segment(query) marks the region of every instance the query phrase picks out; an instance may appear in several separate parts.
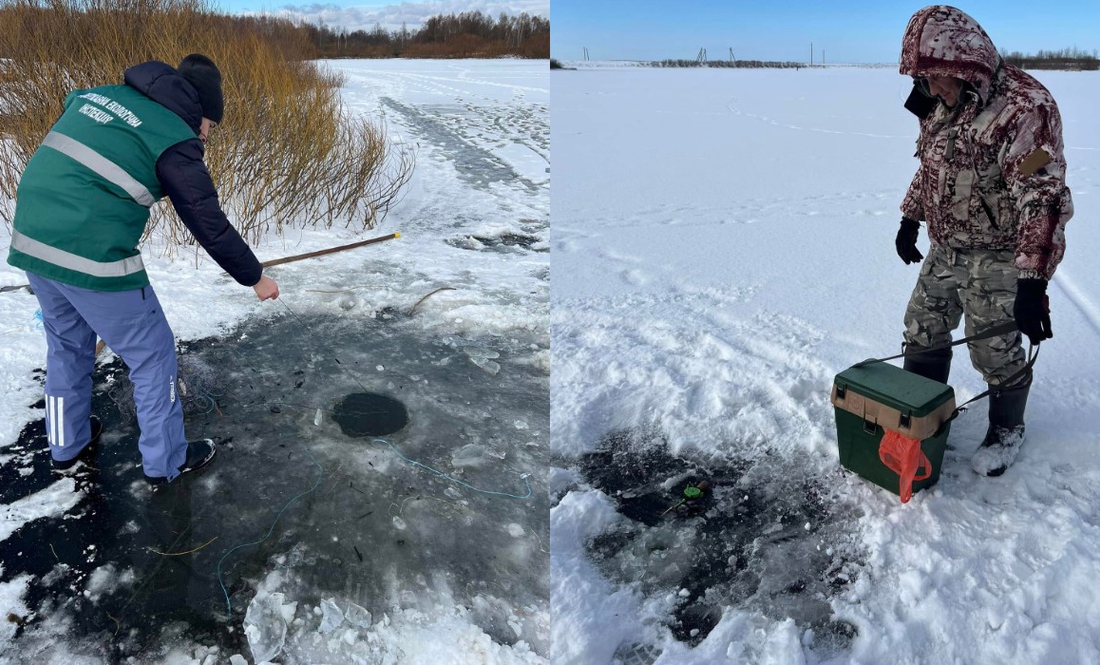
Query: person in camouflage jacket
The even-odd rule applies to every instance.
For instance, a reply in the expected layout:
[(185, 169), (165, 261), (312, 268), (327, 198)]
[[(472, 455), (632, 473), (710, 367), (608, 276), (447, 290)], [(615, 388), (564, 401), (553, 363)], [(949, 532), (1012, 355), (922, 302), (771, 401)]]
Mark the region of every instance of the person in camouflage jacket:
[[(1074, 210), (1066, 183), (1061, 120), (1055, 100), (1038, 81), (1020, 69), (1003, 62), (988, 35), (973, 18), (953, 7), (939, 5), (923, 8), (911, 17), (903, 39), (900, 72), (914, 78), (914, 92), (905, 106), (921, 119), (916, 155), (921, 162), (901, 206), (902, 220), (896, 239), (896, 250), (906, 264), (925, 260), (905, 316), (906, 353), (945, 345), (965, 312), (967, 336), (1015, 320), (1019, 331), (968, 343), (972, 362), (991, 387), (988, 432), (971, 464), (982, 475), (1001, 475), (1014, 460), (1023, 440), (1023, 414), (1032, 380), (1026, 365), (1021, 333), (1034, 345), (1052, 336), (1046, 287), (1065, 252), (1064, 229)], [(906, 357), (905, 369), (946, 383), (952, 357), (949, 349)], [(916, 247), (921, 222), (927, 222), (931, 248), (926, 260)]]

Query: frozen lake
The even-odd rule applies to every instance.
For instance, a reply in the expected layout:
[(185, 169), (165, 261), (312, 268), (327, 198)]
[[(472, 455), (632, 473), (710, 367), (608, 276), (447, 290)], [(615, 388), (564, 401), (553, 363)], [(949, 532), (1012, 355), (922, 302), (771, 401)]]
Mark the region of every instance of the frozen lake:
[[(1060, 104), (1076, 215), (1067, 228), (1067, 254), (1049, 289), (1055, 338), (1044, 344), (1028, 409), (1028, 441), (1016, 466), (1000, 479), (978, 478), (968, 463), (986, 428), (986, 403), (978, 403), (954, 422), (940, 483), (907, 504), (839, 469), (830, 389), (834, 375), (860, 360), (898, 353), (904, 310), (918, 273), (894, 254), (900, 202), (915, 172), (916, 119), (902, 107), (912, 82), (892, 68), (765, 70), (644, 69), (597, 63), (565, 63), (581, 69), (553, 73), (552, 125), (558, 177), (553, 198), (551, 559), (554, 663), (744, 662), (751, 663), (945, 662), (1091, 662), (1100, 658), (1096, 606), (1080, 592), (1100, 569), (1095, 525), (1099, 517), (1093, 424), (1100, 416), (1100, 287), (1088, 278), (1100, 238), (1092, 221), (1100, 211), (1100, 147), (1093, 118), (1100, 73), (1037, 72)], [(964, 352), (956, 353), (952, 381), (961, 402), (986, 388)], [(702, 502), (675, 508), (685, 488), (706, 479), (710, 486)]]

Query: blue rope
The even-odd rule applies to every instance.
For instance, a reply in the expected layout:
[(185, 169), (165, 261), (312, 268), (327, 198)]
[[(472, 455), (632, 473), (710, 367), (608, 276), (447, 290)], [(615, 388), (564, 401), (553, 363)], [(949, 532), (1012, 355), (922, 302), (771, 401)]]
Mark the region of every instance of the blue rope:
[(376, 437), (375, 442), (381, 442), (387, 444), (394, 452), (399, 457), (409, 463), (427, 470), (436, 475), (483, 494), (501, 496), (518, 499), (527, 499), (533, 494), (528, 479), (528, 474), (520, 474), (527, 488), (526, 494), (522, 496), (501, 492), (480, 489), (437, 470), (429, 466), (406, 457), (400, 453), (394, 444), (387, 440)]
[(217, 565), (217, 575), (219, 583), (227, 602), (227, 611), (231, 616), (232, 610), (231, 603), (228, 592), (222, 580), (221, 566), (225, 559), (236, 550), (246, 547), (259, 544), (263, 542), (272, 535), (274, 529), (279, 519), (286, 510), (298, 499), (314, 491), (320, 485), (323, 474), (323, 469), (313, 456), (308, 447), (303, 445), (312, 462), (315, 464), (320, 472), (313, 486), (308, 490), (290, 499), (279, 512), (266, 535), (262, 538), (256, 541), (239, 545), (229, 550), (219, 561)]

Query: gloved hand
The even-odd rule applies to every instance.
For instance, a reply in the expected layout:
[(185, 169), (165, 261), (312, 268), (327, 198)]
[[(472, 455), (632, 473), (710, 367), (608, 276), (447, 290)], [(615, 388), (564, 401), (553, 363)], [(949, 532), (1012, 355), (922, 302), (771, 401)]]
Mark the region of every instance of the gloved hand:
[(899, 256), (907, 265), (913, 263), (923, 260), (923, 256), (916, 246), (920, 225), (918, 221), (913, 220), (903, 217), (896, 238), (896, 249)]
[(1027, 336), (1031, 344), (1039, 344), (1042, 340), (1052, 338), (1052, 334), (1049, 307), (1049, 300), (1046, 294), (1047, 279), (1018, 279), (1016, 299), (1014, 305), (1014, 317), (1021, 333)]

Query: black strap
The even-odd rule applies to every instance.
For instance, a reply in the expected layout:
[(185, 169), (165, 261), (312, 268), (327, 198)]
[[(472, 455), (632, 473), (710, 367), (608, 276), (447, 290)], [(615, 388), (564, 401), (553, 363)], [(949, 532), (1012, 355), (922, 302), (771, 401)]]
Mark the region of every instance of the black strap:
[[(993, 393), (1022, 387), (1030, 381), (1030, 372), (1036, 362), (1040, 346), (1029, 344), (1028, 359), (1024, 366), (996, 387), (992, 387), (956, 407), (952, 415), (944, 422), (944, 426), (953, 420), (970, 404), (986, 397)], [(1011, 321), (990, 328), (980, 333), (938, 346), (911, 351), (907, 350), (900, 354), (883, 358), (869, 359), (856, 364), (852, 367), (860, 367), (873, 363), (905, 357), (912, 357), (923, 354), (942, 350), (966, 343), (1003, 335), (1018, 330), (1016, 321)]]
[(972, 341), (976, 341), (992, 337), (1004, 335), (1018, 330), (1016, 322), (1011, 321), (990, 328), (980, 333), (945, 344), (928, 348), (921, 348), (915, 351), (906, 351), (900, 354), (882, 358), (869, 359), (852, 366), (859, 367), (876, 362), (880, 362), (905, 357), (910, 357), (946, 349)]
[(952, 421), (970, 404), (1000, 391), (1022, 388), (1030, 383), (1030, 372), (1037, 359), (1039, 351), (1038, 345), (1029, 345), (1028, 359), (1023, 367), (997, 386), (988, 388), (987, 390), (959, 405), (945, 423)]

